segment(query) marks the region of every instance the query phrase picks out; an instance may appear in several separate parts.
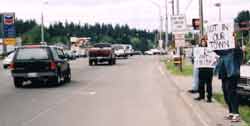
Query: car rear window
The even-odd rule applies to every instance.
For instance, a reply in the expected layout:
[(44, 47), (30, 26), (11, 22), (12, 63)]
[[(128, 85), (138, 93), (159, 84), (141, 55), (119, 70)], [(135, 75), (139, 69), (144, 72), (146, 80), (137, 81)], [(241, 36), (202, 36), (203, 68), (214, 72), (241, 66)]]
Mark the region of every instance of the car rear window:
[(95, 44), (94, 47), (99, 48), (104, 48), (108, 47), (108, 48), (112, 46), (110, 44), (106, 44), (104, 43), (102, 44)]
[(23, 49), (19, 49), (16, 57), (16, 60), (34, 60), (39, 59), (37, 60), (49, 59), (48, 53), (46, 48), (21, 48)]

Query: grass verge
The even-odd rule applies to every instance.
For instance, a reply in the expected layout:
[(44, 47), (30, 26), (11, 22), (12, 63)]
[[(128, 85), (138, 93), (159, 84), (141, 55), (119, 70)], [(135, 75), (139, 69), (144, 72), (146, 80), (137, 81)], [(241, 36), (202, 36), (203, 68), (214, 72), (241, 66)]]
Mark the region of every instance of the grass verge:
[(174, 65), (173, 61), (165, 61), (165, 65), (168, 70), (169, 70), (171, 74), (183, 76), (192, 76), (193, 72), (193, 68), (192, 64), (188, 63), (184, 61), (183, 63), (183, 67), (181, 68), (183, 68), (182, 73), (179, 68), (179, 67)]
[[(239, 112), (240, 110), (240, 114), (242, 118), (247, 124), (246, 126), (250, 126), (250, 106), (248, 105), (240, 105)], [(224, 98), (223, 94), (217, 93), (216, 94), (215, 92), (214, 97), (216, 100), (217, 101), (224, 106), (227, 107), (225, 101), (224, 102)]]

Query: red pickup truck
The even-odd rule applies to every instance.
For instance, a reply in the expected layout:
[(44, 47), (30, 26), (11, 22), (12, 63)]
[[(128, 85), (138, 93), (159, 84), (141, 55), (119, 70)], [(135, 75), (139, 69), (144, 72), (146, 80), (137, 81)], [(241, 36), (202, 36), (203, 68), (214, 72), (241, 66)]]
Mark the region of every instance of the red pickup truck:
[(111, 44), (107, 43), (97, 43), (99, 44), (94, 44), (92, 48), (90, 48), (89, 53), (89, 64), (91, 67), (94, 63), (96, 65), (100, 62), (108, 62), (109, 65), (113, 65), (116, 64), (116, 58), (114, 53), (114, 49), (112, 48)]

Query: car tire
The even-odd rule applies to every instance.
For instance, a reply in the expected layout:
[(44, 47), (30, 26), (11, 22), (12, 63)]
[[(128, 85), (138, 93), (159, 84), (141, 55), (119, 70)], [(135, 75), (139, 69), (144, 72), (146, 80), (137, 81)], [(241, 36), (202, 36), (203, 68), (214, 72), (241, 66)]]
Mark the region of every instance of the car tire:
[(116, 59), (113, 59), (113, 65), (117, 64), (116, 63)]
[(109, 65), (113, 65), (113, 59), (110, 59), (108, 62)]
[(98, 61), (94, 61), (94, 65), (98, 65)]
[(14, 78), (14, 84), (16, 88), (20, 88), (23, 87), (23, 80), (19, 78)]
[(62, 78), (60, 74), (57, 74), (53, 79), (53, 81), (52, 81), (54, 85), (59, 86), (62, 84)]
[(93, 66), (93, 61), (91, 60), (89, 60), (89, 66)]
[(71, 82), (71, 70), (69, 69), (65, 78), (65, 82)]

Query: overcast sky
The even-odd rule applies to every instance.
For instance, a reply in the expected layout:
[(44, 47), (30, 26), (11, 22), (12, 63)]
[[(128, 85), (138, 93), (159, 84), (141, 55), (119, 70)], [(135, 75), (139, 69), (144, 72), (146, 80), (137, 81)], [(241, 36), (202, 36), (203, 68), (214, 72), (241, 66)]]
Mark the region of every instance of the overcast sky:
[[(93, 24), (97, 22), (101, 23), (124, 24), (128, 24), (130, 27), (144, 29), (150, 29), (150, 30), (159, 28), (159, 9), (152, 1), (159, 4), (162, 10), (162, 14), (165, 14), (164, 4), (165, 0), (49, 0), (47, 5), (43, 4), (45, 0), (0, 0), (0, 12), (15, 12), (17, 17), (23, 19), (36, 19), (39, 24), (40, 22), (41, 11), (43, 10), (45, 16), (45, 21), (46, 25), (53, 23), (57, 21), (70, 21)], [(223, 20), (229, 21), (234, 19), (241, 10), (250, 10), (250, 0), (204, 0), (204, 12), (205, 18), (208, 22), (212, 22), (218, 20), (218, 8), (214, 7), (214, 3), (218, 2), (222, 2), (222, 16)], [(188, 23), (191, 24), (191, 18), (198, 18), (198, 0), (180, 0), (180, 13), (186, 14)], [(169, 13), (171, 13), (171, 4), (169, 3)], [(167, 0), (170, 2), (172, 0)]]

